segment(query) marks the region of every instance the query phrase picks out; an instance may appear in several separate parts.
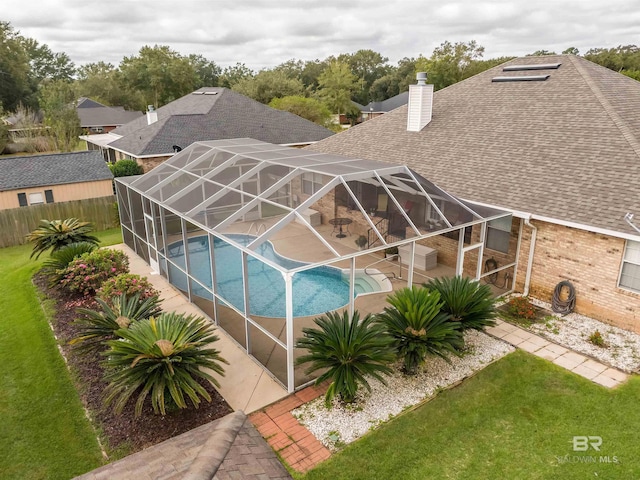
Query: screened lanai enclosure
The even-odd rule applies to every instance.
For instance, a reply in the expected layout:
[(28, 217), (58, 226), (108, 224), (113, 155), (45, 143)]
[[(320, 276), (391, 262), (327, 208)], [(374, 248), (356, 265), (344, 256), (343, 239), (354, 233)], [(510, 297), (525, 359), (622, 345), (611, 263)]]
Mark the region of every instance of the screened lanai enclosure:
[(405, 166), (296, 149), (247, 139), (196, 142), (146, 174), (115, 179), (124, 242), (148, 262), (152, 271), (165, 277), (291, 392), (312, 380), (294, 361), (302, 353), (294, 347), (304, 327), (313, 326), (313, 319), (329, 311), (358, 310), (363, 314), (380, 312), (390, 291), (443, 275), (467, 275), (480, 281), (492, 280), (497, 294), (512, 289), (519, 238), (508, 213), (458, 200)]

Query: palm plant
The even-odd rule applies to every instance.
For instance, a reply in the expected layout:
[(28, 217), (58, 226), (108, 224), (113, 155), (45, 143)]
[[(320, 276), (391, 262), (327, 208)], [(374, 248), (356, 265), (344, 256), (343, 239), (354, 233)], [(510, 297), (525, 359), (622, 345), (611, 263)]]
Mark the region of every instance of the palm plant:
[(35, 255), (37, 259), (44, 252), (50, 249), (54, 252), (58, 250), (65, 245), (80, 242), (88, 242), (97, 246), (99, 243), (99, 239), (88, 234), (93, 231), (93, 226), (87, 222), (82, 222), (75, 218), (69, 218), (64, 220), (41, 220), (38, 228), (33, 231), (27, 236), (27, 240), (34, 243), (33, 250), (31, 254), (31, 259)]
[(298, 358), (296, 364), (312, 363), (307, 370), (309, 374), (319, 370), (326, 370), (316, 379), (316, 385), (330, 379), (331, 383), (326, 393), (325, 402), (327, 406), (337, 394), (346, 404), (354, 401), (359, 385), (363, 385), (367, 390), (371, 390), (366, 376), (374, 378), (385, 384), (385, 381), (381, 374), (390, 374), (393, 370), (387, 365), (395, 359), (390, 344), (391, 339), (386, 335), (381, 326), (375, 323), (372, 315), (367, 315), (360, 321), (359, 312), (355, 311), (352, 317), (346, 311), (341, 315), (334, 311), (313, 320), (319, 328), (303, 328), (303, 336), (296, 342), (296, 347), (307, 349), (308, 353)]
[(91, 252), (97, 248), (96, 244), (89, 242), (77, 242), (66, 245), (51, 253), (50, 259), (45, 262), (43, 266), (44, 273), (49, 277), (49, 281), (51, 286), (55, 285), (59, 283), (64, 274), (63, 270), (68, 266), (71, 261), (85, 253)]
[(441, 311), (443, 304), (440, 300), (440, 294), (436, 291), (432, 291), (416, 286), (399, 290), (394, 294), (389, 296), (387, 300), (391, 307), (385, 307), (384, 312), (377, 316), (378, 322), (385, 327), (387, 332), (394, 340), (393, 344), (399, 357), (403, 359), (405, 373), (410, 374), (415, 374), (419, 365), (423, 363), (427, 355), (434, 355), (447, 359), (449, 353), (456, 354), (458, 349), (462, 348), (464, 344), (462, 336), (457, 324), (449, 321), (450, 315)]
[(135, 405), (135, 415), (140, 416), (145, 401), (150, 393), (152, 406), (155, 413), (166, 414), (166, 403), (171, 400), (178, 408), (187, 408), (186, 396), (197, 409), (202, 398), (211, 401), (210, 395), (198, 380), (207, 380), (217, 386), (218, 382), (204, 369), (208, 369), (220, 375), (225, 375), (221, 363), (228, 363), (211, 344), (219, 339), (215, 334), (213, 325), (203, 318), (171, 312), (132, 323), (128, 329), (121, 329), (115, 332), (120, 339), (106, 341), (110, 349), (102, 354), (107, 358), (104, 363), (107, 369), (105, 379), (109, 384), (105, 391), (107, 404), (114, 404), (115, 413), (120, 413), (133, 395), (138, 395)]
[(441, 299), (444, 303), (442, 310), (451, 315), (451, 320), (459, 323), (461, 330), (473, 329), (482, 331), (485, 327), (495, 325), (494, 318), (496, 314), (495, 307), (495, 301), (490, 286), (473, 281), (466, 277), (456, 276), (451, 278), (434, 279), (423, 285), (428, 289), (439, 292)]
[(130, 296), (123, 294), (111, 298), (109, 302), (96, 297), (96, 301), (99, 305), (99, 309), (95, 310), (84, 308), (79, 308), (75, 311), (81, 315), (75, 322), (78, 329), (78, 335), (69, 342), (78, 348), (82, 353), (101, 349), (105, 342), (116, 337), (116, 331), (128, 328), (132, 323), (158, 315), (161, 311), (159, 297), (151, 297), (141, 302), (139, 295)]

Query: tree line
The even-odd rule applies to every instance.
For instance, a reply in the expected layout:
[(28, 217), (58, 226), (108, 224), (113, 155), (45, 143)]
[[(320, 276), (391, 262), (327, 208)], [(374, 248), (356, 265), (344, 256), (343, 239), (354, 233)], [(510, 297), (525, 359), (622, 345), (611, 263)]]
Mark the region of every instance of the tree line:
[[(43, 109), (48, 123), (66, 114), (65, 106), (84, 96), (108, 105), (143, 111), (150, 105), (160, 107), (196, 89), (207, 86), (227, 87), (265, 104), (295, 113), (318, 123), (329, 126), (332, 114), (358, 115), (359, 111), (351, 101), (364, 105), (372, 101), (381, 101), (405, 91), (414, 82), (416, 71), (427, 71), (436, 91), (513, 58), (507, 57), (484, 59), (484, 47), (473, 41), (452, 43), (446, 40), (428, 56), (406, 57), (393, 64), (382, 54), (369, 49), (312, 60), (291, 59), (274, 67), (255, 71), (240, 62), (224, 68), (200, 54), (183, 55), (165, 45), (144, 46), (134, 55), (124, 57), (118, 65), (101, 61), (76, 66), (65, 52), (54, 52), (47, 46), (34, 39), (24, 37), (7, 22), (0, 21), (0, 112), (15, 112), (20, 106), (36, 111)], [(640, 81), (640, 48), (634, 45), (609, 48), (592, 48), (582, 55), (587, 59)], [(548, 55), (556, 53), (540, 49), (531, 55)], [(561, 53), (580, 54), (576, 48), (570, 47)]]

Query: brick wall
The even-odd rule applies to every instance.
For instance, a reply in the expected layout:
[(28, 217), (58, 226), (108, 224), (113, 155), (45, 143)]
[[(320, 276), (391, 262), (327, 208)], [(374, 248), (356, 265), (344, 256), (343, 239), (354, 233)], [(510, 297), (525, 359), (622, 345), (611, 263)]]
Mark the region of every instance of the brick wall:
[[(530, 295), (550, 303), (554, 288), (562, 280), (569, 280), (576, 288), (576, 311), (611, 324), (640, 333), (640, 295), (618, 288), (618, 279), (626, 241), (618, 238), (538, 221), (530, 222), (538, 228), (530, 287)], [(523, 291), (532, 230), (525, 226), (522, 237), (516, 288), (519, 292)]]
[(167, 160), (172, 157), (165, 156), (160, 157), (156, 157), (136, 159), (137, 163), (143, 166), (144, 173), (146, 173)]

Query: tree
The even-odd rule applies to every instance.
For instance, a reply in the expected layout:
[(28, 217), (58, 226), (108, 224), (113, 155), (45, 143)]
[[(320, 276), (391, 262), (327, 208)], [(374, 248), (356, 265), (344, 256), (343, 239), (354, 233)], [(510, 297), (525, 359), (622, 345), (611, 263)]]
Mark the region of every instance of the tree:
[(450, 315), (442, 311), (443, 304), (440, 299), (440, 293), (415, 286), (404, 288), (389, 296), (387, 301), (391, 305), (385, 308), (383, 313), (377, 316), (378, 320), (394, 340), (394, 346), (399, 358), (403, 359), (405, 373), (410, 374), (415, 374), (419, 365), (423, 363), (427, 355), (434, 355), (446, 359), (449, 353), (456, 354), (464, 345), (463, 339), (458, 323), (450, 321)]
[(106, 63), (100, 62), (85, 64), (78, 69), (78, 78), (76, 85), (78, 96), (88, 97), (106, 105), (113, 106), (122, 106), (127, 109), (134, 110), (143, 111), (146, 107), (145, 99), (143, 94), (126, 84), (123, 80), (120, 72), (112, 63)]
[(80, 121), (76, 111), (77, 98), (76, 94), (71, 83), (61, 80), (56, 80), (47, 83), (41, 88), (39, 96), (41, 106), (45, 113), (45, 124), (49, 127), (55, 143), (56, 149), (62, 152), (73, 151), (78, 142), (78, 136), (80, 133)]
[(224, 69), (220, 77), (219, 81), (219, 85), (227, 88), (231, 88), (243, 79), (249, 78), (254, 76), (254, 72), (243, 63), (238, 62), (233, 66), (229, 66)]
[(37, 86), (45, 79), (52, 80), (60, 80), (71, 81), (76, 72), (75, 66), (67, 54), (62, 52), (55, 53), (45, 44), (40, 44), (37, 40), (30, 38), (22, 38), (22, 43), (29, 60), (31, 71), (31, 77)]
[(221, 363), (229, 364), (212, 345), (219, 338), (215, 335), (213, 325), (201, 317), (172, 313), (161, 313), (157, 318), (142, 319), (114, 332), (120, 339), (106, 341), (109, 349), (105, 354), (106, 380), (109, 384), (105, 391), (107, 404), (113, 403), (116, 413), (120, 413), (133, 395), (137, 395), (135, 406), (135, 415), (140, 416), (146, 399), (149, 395), (154, 412), (166, 415), (167, 405), (174, 405), (180, 408), (187, 408), (187, 396), (194, 407), (198, 407), (202, 398), (210, 402), (212, 398), (200, 382), (207, 381), (219, 387), (218, 381), (208, 372), (215, 372), (223, 377), (224, 371)]
[(142, 92), (147, 103), (157, 108), (185, 95), (194, 90), (198, 78), (195, 70), (190, 60), (165, 46), (156, 45), (152, 47), (148, 46), (142, 47), (137, 56), (125, 57), (120, 64), (120, 70), (123, 82), (131, 88)]
[(640, 71), (640, 48), (635, 45), (629, 45), (623, 46), (621, 45), (617, 47), (608, 49), (602, 48), (589, 49), (584, 56), (586, 59), (615, 71), (622, 73), (626, 71)]
[(370, 314), (360, 320), (357, 310), (350, 319), (349, 312), (344, 311), (342, 315), (336, 312), (328, 312), (325, 316), (315, 319), (314, 322), (318, 328), (303, 328), (303, 337), (297, 340), (296, 348), (306, 349), (308, 353), (299, 357), (296, 364), (310, 363), (307, 373), (322, 370), (322, 374), (316, 379), (316, 385), (331, 379), (330, 384), (325, 396), (325, 402), (328, 406), (334, 396), (339, 395), (344, 403), (354, 402), (359, 385), (363, 385), (367, 390), (371, 390), (367, 377), (375, 378), (385, 384), (384, 375), (389, 375), (392, 371), (389, 365), (395, 357), (390, 347), (391, 339), (384, 332), (382, 327), (376, 323)]
[(352, 73), (348, 64), (337, 60), (333, 60), (320, 76), (318, 80), (319, 86), (318, 95), (327, 105), (333, 113), (345, 113), (352, 106), (351, 94), (357, 87), (356, 83), (357, 79)]
[(434, 84), (435, 91), (441, 89), (458, 82), (468, 77), (468, 71), (474, 62), (482, 58), (485, 49), (473, 40), (468, 42), (457, 42), (453, 44), (448, 41), (443, 42), (439, 47), (435, 48), (431, 56), (427, 59), (421, 55), (416, 62), (416, 71), (424, 71), (428, 73), (429, 82)]
[(373, 83), (379, 78), (383, 76), (391, 70), (387, 64), (388, 58), (383, 56), (379, 53), (369, 49), (363, 49), (351, 54), (344, 54), (339, 56), (338, 60), (349, 64), (351, 71), (358, 80), (358, 89), (354, 92), (353, 99), (360, 104), (365, 105), (371, 101), (371, 94), (370, 90)]
[(542, 56), (557, 55), (557, 53), (552, 51), (544, 50), (546, 49), (540, 49), (542, 50), (538, 50), (530, 54), (525, 55), (528, 56)]
[(188, 58), (196, 74), (197, 78), (194, 87), (196, 89), (204, 87), (214, 87), (218, 86), (220, 77), (222, 73), (222, 69), (214, 62), (209, 60), (200, 54), (190, 54)]
[(100, 243), (98, 238), (89, 234), (93, 231), (93, 226), (87, 222), (81, 222), (75, 218), (70, 218), (63, 220), (41, 220), (38, 228), (33, 231), (27, 236), (27, 240), (34, 243), (31, 258), (35, 256), (37, 258), (44, 252), (51, 249), (52, 252), (56, 252), (66, 245), (83, 242), (87, 242), (97, 246)]
[(0, 21), (0, 110), (13, 111), (21, 103), (31, 107), (35, 106), (36, 99), (30, 96), (33, 92), (29, 80), (30, 67), (28, 57), (24, 49), (19, 32), (15, 31), (9, 22)]
[(298, 96), (287, 96), (280, 98), (274, 98), (269, 104), (270, 107), (280, 110), (284, 110), (323, 126), (327, 127), (331, 125), (331, 112), (326, 105), (315, 99)]
[(263, 70), (253, 77), (247, 77), (239, 80), (231, 89), (238, 92), (262, 103), (267, 104), (273, 99), (288, 96), (298, 96), (302, 94), (304, 89), (301, 81), (297, 79), (288, 78), (282, 70)]
[(578, 48), (574, 47), (570, 47), (566, 49), (561, 53), (564, 54), (579, 55), (579, 51)]

